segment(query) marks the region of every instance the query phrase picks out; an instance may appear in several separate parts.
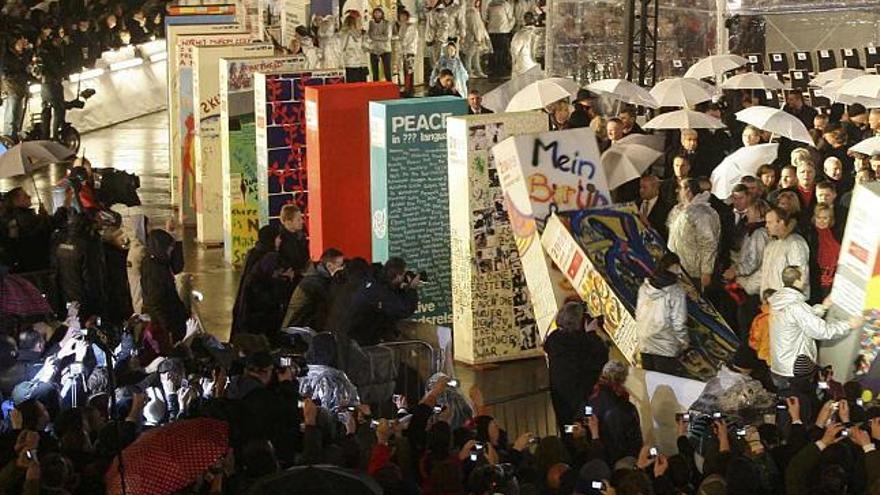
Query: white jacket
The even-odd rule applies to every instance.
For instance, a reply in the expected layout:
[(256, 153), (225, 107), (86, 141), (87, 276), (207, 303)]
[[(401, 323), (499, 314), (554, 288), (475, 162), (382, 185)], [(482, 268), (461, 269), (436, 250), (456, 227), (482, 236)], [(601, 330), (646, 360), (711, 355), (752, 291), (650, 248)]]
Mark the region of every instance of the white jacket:
[(369, 66), (369, 53), (366, 41), (366, 37), (363, 31), (344, 29), (340, 34), (342, 39), (341, 44), (343, 67), (348, 68), (361, 68)]
[(371, 19), (368, 24), (367, 34), (369, 50), (371, 54), (379, 55), (391, 52), (392, 24), (384, 19), (378, 23)]
[(513, 7), (508, 0), (491, 0), (487, 8), (487, 28), (488, 32), (493, 34), (504, 33), (509, 33), (513, 30), (515, 23), (515, 17)]
[(320, 54), (320, 68), (325, 69), (337, 69), (343, 67), (343, 59), (341, 37), (336, 31), (336, 22), (334, 18), (328, 15), (321, 18), (316, 18), (318, 42)]
[(516, 32), (512, 37), (510, 50), (512, 61), (512, 70), (514, 75), (522, 74), (537, 65), (535, 58), (536, 38), (536, 28), (533, 26), (525, 26)]
[(761, 227), (746, 236), (738, 253), (734, 267), (736, 272), (737, 281), (749, 295), (760, 295), (761, 268), (765, 249), (770, 239), (765, 227)]
[(438, 6), (428, 11), (426, 16), (425, 37), (426, 43), (446, 43), (450, 35), (451, 30), (450, 25), (450, 19), (446, 12), (446, 6), (438, 1)]
[(480, 11), (476, 7), (472, 6), (465, 11), (465, 33), (461, 43), (461, 51), (469, 55), (472, 53), (480, 54), (492, 52), (492, 47), (488, 32), (483, 21)]
[(809, 261), (810, 253), (808, 244), (800, 235), (793, 233), (784, 239), (774, 239), (768, 243), (764, 250), (760, 274), (761, 272), (760, 294), (769, 289), (780, 290), (784, 285), (782, 281), (782, 271), (789, 266), (798, 266), (801, 270), (803, 279), (806, 284), (804, 292), (810, 294), (809, 279)]
[(713, 273), (719, 246), (720, 236), (720, 220), (718, 215), (708, 202), (710, 193), (704, 191), (698, 195), (686, 206), (682, 204), (677, 204), (670, 213), (668, 220), (669, 232), (668, 248), (679, 256), (682, 268), (693, 278), (699, 278), (702, 274)]
[(399, 26), (398, 33), (398, 40), (401, 52), (405, 55), (417, 55), (419, 37), (418, 26), (412, 19), (406, 24)]
[(770, 328), (771, 371), (779, 375), (789, 377), (793, 376), (794, 363), (798, 355), (806, 355), (815, 363), (817, 358), (817, 350), (815, 340), (831, 340), (845, 335), (851, 330), (847, 321), (828, 323), (820, 316), (825, 312), (821, 305), (811, 308), (806, 302), (806, 296), (797, 289), (783, 287), (770, 297)]
[(654, 286), (647, 278), (639, 289), (635, 316), (637, 333), (641, 352), (666, 357), (675, 357), (688, 346), (689, 340), (688, 330), (686, 326), (687, 319), (686, 294), (683, 288), (677, 283), (660, 288)]
[(447, 5), (444, 9), (448, 20), (447, 25), (447, 37), (456, 39), (458, 44), (460, 44), (467, 33), (466, 18), (466, 11), (457, 3)]

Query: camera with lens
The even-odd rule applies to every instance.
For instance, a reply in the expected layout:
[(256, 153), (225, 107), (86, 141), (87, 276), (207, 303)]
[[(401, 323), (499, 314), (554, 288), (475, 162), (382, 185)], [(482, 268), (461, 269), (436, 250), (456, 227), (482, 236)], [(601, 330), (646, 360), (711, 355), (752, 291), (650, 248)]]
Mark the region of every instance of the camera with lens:
[(404, 279), (405, 283), (409, 284), (418, 276), (421, 282), (425, 283), (428, 282), (428, 275), (427, 271), (422, 270), (417, 273), (414, 271), (409, 270), (404, 273)]
[(295, 370), (297, 377), (303, 377), (307, 375), (308, 371), (308, 365), (304, 356), (303, 355), (286, 353), (278, 353), (275, 360), (277, 368), (291, 368)]

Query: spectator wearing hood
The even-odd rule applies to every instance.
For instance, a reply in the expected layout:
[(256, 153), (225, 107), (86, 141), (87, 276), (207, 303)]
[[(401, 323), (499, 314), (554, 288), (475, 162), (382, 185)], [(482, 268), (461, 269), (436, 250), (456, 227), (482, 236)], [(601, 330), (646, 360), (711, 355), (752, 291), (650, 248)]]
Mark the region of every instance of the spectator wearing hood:
[(266, 254), (277, 251), (280, 244), (281, 238), (276, 225), (267, 225), (260, 228), (258, 234), (258, 239), (254, 247), (250, 249), (246, 255), (242, 270), (233, 310), (232, 334), (240, 333), (244, 331), (240, 317), (241, 307), (243, 303), (245, 281), (256, 265)]
[(860, 315), (854, 316), (850, 321), (826, 322), (821, 316), (831, 304), (830, 300), (813, 308), (808, 305), (805, 292), (806, 276), (798, 266), (788, 266), (782, 272), (783, 287), (769, 298), (771, 313), (770, 329), (771, 369), (774, 382), (779, 389), (787, 389), (794, 374), (795, 360), (799, 355), (804, 355), (814, 362), (817, 358), (816, 340), (829, 340), (841, 337), (853, 330), (861, 328), (865, 320)]
[(636, 325), (639, 341), (643, 368), (670, 374), (678, 374), (680, 367), (677, 357), (689, 344), (687, 321), (686, 294), (682, 286), (678, 283), (681, 270), (679, 257), (673, 253), (667, 253), (661, 258), (653, 275), (644, 281), (638, 292), (636, 312)]
[(597, 382), (602, 368), (608, 360), (608, 347), (596, 331), (598, 320), (586, 319), (584, 303), (569, 302), (562, 307), (556, 317), (557, 329), (547, 336), (543, 347), (548, 359), (549, 376), (552, 402), (557, 422), (557, 428), (561, 430), (564, 425), (572, 423), (582, 410), (587, 397)]
[(282, 326), (307, 327), (317, 331), (336, 330), (326, 327), (332, 306), (331, 293), (331, 285), (334, 276), (344, 268), (344, 256), (342, 252), (334, 248), (330, 248), (323, 253), (319, 262), (310, 268), (291, 296), (286, 315)]
[(158, 324), (161, 330), (170, 334), (176, 343), (185, 336), (188, 312), (184, 303), (179, 297), (174, 277), (183, 271), (184, 262), (182, 242), (174, 238), (176, 227), (174, 220), (169, 220), (166, 224), (166, 230), (158, 229), (152, 231), (147, 235), (146, 250), (146, 257), (143, 261), (141, 280), (143, 295), (143, 311), (150, 316), (151, 323)]
[(688, 179), (683, 181), (679, 196), (679, 203), (671, 211), (668, 218), (669, 232), (668, 248), (680, 257), (681, 266), (688, 275), (700, 282), (700, 286), (705, 289), (711, 282), (719, 249), (721, 226), (719, 216), (709, 203), (711, 192), (702, 191), (698, 179)]
[(588, 401), (588, 405), (593, 406), (593, 414), (597, 417), (600, 427), (600, 436), (606, 449), (606, 458), (610, 465), (625, 457), (638, 457), (642, 444), (642, 437), (639, 414), (635, 406), (629, 401), (629, 394), (624, 385), (628, 375), (628, 367), (615, 359), (605, 364), (599, 379)]
[(308, 363), (308, 370), (306, 375), (300, 379), (299, 391), (302, 396), (320, 401), (321, 406), (335, 412), (340, 407), (359, 405), (358, 390), (344, 372), (339, 369), (337, 357), (337, 343), (332, 333), (321, 333), (313, 337), (306, 359)]

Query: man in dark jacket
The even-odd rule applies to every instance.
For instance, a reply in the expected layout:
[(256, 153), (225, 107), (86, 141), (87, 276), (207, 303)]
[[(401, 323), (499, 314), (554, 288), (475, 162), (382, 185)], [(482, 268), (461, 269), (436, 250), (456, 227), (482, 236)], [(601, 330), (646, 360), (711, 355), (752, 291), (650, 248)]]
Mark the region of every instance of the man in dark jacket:
[(169, 219), (166, 230), (156, 229), (147, 234), (146, 254), (142, 267), (143, 311), (166, 332), (173, 336), (175, 343), (184, 337), (186, 329), (186, 322), (189, 316), (186, 307), (178, 295), (174, 276), (183, 271), (184, 261), (182, 243), (174, 238), (175, 223)]
[(44, 136), (58, 139), (65, 122), (66, 110), (64, 92), (62, 81), (69, 75), (68, 60), (65, 53), (64, 40), (54, 31), (38, 51), (38, 56), (41, 61), (41, 96), (43, 104), (43, 108), (41, 116)]
[(252, 440), (269, 440), (274, 445), (279, 459), (285, 464), (292, 464), (301, 442), (299, 426), (302, 417), (298, 404), (300, 396), (298, 391), (299, 386), (292, 368), (276, 366), (272, 356), (265, 352), (256, 352), (248, 358), (244, 374), (229, 385), (226, 397), (236, 404), (235, 410), (240, 414), (239, 420), (230, 423), (241, 429), (234, 437), (242, 439), (242, 445)]
[(629, 394), (624, 386), (628, 373), (628, 368), (623, 363), (611, 360), (604, 366), (598, 383), (588, 401), (599, 421), (600, 429), (600, 436), (606, 448), (606, 459), (611, 466), (622, 458), (627, 456), (638, 457), (642, 444), (642, 436), (638, 410), (629, 400)]
[(6, 194), (0, 214), (0, 237), (4, 243), (2, 251), (5, 253), (11, 273), (20, 273), (42, 270), (49, 268), (49, 254), (50, 238), (54, 225), (53, 219), (43, 210), (39, 213), (35, 213), (31, 206), (31, 196), (21, 187), (16, 187)]
[(80, 302), (80, 316), (103, 315), (106, 306), (104, 254), (102, 243), (96, 231), (94, 223), (87, 213), (70, 213), (66, 227), (59, 232), (54, 245), (54, 256), (53, 260), (57, 272), (59, 287), (65, 302)]
[(374, 345), (384, 340), (390, 340), (397, 336), (397, 323), (413, 314), (418, 306), (418, 288), (421, 281), (420, 275), (408, 276), (405, 261), (398, 257), (391, 257), (382, 268), (376, 280), (367, 281), (355, 295), (352, 301), (348, 322), (348, 337), (356, 341), (362, 346)]
[(307, 327), (317, 331), (332, 330), (326, 327), (331, 306), (331, 284), (334, 276), (344, 268), (344, 254), (333, 247), (324, 252), (319, 262), (310, 268), (292, 295), (283, 326)]
[(234, 334), (242, 332), (247, 330), (242, 326), (241, 315), (241, 307), (244, 303), (243, 299), (245, 294), (244, 290), (246, 281), (252, 270), (263, 257), (265, 254), (277, 251), (280, 240), (280, 235), (277, 226), (273, 225), (266, 225), (259, 229), (257, 242), (247, 253), (241, 273), (239, 284), (233, 309), (232, 333)]
[(17, 136), (21, 130), (22, 116), (24, 109), (24, 102), (27, 96), (29, 75), (28, 70), (28, 65), (30, 61), (30, 54), (27, 49), (28, 41), (23, 35), (14, 36), (9, 47), (0, 47), (5, 53), (2, 60), (2, 89), (6, 95), (4, 123), (2, 134), (9, 136)]
[(544, 343), (544, 350), (548, 358), (551, 398), (557, 421), (557, 426), (561, 433), (564, 425), (572, 423), (575, 418), (583, 414), (583, 406), (598, 380), (602, 368), (608, 360), (608, 347), (595, 331), (598, 326), (598, 320), (591, 320), (589, 325), (585, 325), (585, 308), (583, 303), (571, 302), (561, 308), (556, 318), (557, 329), (548, 335)]

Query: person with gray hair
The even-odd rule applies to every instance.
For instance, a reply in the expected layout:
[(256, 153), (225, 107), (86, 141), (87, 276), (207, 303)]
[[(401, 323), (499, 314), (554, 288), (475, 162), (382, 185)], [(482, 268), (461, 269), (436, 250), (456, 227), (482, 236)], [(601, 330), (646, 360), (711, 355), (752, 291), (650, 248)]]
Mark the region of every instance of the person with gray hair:
[(628, 365), (613, 359), (605, 364), (599, 379), (587, 403), (592, 409), (592, 414), (597, 417), (600, 429), (600, 437), (606, 449), (606, 460), (612, 465), (624, 457), (638, 457), (643, 442), (638, 411), (635, 406), (629, 399), (629, 393), (624, 384), (628, 376)]
[(583, 407), (588, 396), (598, 380), (600, 372), (608, 360), (608, 347), (596, 331), (600, 325), (599, 320), (587, 317), (584, 302), (568, 302), (559, 311), (556, 318), (556, 330), (550, 333), (545, 340), (543, 347), (548, 359), (551, 398), (560, 432), (565, 424), (570, 424), (579, 414), (583, 414)]

